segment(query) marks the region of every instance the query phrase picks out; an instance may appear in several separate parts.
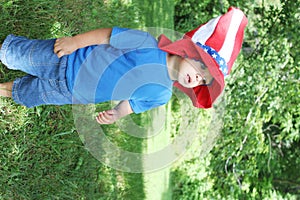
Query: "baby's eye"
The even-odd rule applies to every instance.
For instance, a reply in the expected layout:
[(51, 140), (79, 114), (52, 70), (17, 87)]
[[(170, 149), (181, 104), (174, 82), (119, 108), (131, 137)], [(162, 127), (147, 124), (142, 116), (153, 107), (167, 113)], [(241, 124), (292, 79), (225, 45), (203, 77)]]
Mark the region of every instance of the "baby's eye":
[(199, 85), (206, 85), (206, 78), (202, 76), (199, 74), (198, 75), (197, 73), (196, 78), (199, 82)]
[(202, 62), (201, 65), (201, 69), (206, 70), (207, 68)]

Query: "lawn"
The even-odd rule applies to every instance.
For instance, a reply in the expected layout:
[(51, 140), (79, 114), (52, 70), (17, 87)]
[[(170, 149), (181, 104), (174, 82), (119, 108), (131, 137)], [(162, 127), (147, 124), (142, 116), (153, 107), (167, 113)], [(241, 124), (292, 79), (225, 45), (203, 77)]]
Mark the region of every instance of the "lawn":
[[(144, 175), (140, 173), (129, 173), (116, 170), (103, 164), (93, 157), (82, 143), (74, 122), (72, 106), (41, 106), (29, 109), (18, 105), (8, 99), (0, 98), (0, 105), (0, 199), (144, 199), (146, 195), (144, 191)], [(164, 12), (172, 6), (173, 2), (160, 0), (150, 1), (117, 1), (113, 0), (107, 1), (101, 0), (97, 1), (45, 0), (0, 0), (0, 39), (3, 40), (7, 34), (21, 35), (31, 38), (38, 38), (42, 39), (67, 36), (101, 27), (120, 26), (134, 28), (152, 27), (156, 26), (167, 28), (173, 28), (172, 11)], [(117, 125), (102, 127), (107, 136), (121, 147), (133, 152), (142, 153), (146, 145), (143, 139), (136, 138), (122, 132)], [(0, 81), (5, 82), (23, 75), (22, 72), (6, 70), (5, 66), (0, 65)], [(143, 115), (132, 115), (133, 121), (140, 125), (148, 119)], [(109, 102), (95, 106), (97, 111), (111, 107)], [(142, 167), (143, 163), (136, 163)]]

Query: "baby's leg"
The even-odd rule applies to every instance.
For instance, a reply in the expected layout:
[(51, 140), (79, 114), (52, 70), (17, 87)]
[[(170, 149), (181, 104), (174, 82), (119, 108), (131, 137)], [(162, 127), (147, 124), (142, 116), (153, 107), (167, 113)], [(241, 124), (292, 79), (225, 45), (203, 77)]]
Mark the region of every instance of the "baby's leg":
[(17, 78), (14, 82), (12, 90), (12, 97), (14, 101), (18, 104), (20, 104), (30, 108), (40, 105), (59, 105), (72, 104), (72, 96), (68, 89), (66, 80), (42, 79), (31, 75), (27, 75), (20, 78)]
[(0, 96), (3, 97), (10, 97), (11, 99), (12, 95), (12, 92), (13, 82), (7, 82), (5, 83), (0, 83)]
[(60, 70), (60, 65), (65, 65), (66, 61), (66, 57), (59, 59), (53, 51), (55, 41), (54, 39), (48, 40), (33, 40), (23, 37), (8, 35), (2, 45), (2, 49), (3, 53), (0, 58), (2, 63), (8, 68), (14, 70), (20, 70), (28, 74), (45, 79), (56, 79), (55, 73)]

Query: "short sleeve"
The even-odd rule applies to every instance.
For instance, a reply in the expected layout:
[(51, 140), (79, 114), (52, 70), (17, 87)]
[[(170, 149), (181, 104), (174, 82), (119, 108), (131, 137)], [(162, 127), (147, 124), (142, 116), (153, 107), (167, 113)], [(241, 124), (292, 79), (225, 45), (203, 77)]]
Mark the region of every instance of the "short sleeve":
[(134, 113), (138, 114), (144, 112), (148, 110), (150, 110), (156, 107), (166, 104), (168, 102), (157, 102), (153, 103), (155, 102), (144, 100), (146, 101), (139, 101), (129, 100), (129, 103)]
[(147, 32), (132, 29), (116, 27), (113, 27), (110, 40), (110, 45), (118, 49), (133, 49), (158, 46), (157, 45), (157, 40)]
[(156, 107), (166, 104), (170, 99), (172, 95), (172, 91), (169, 89), (165, 87), (154, 84), (150, 86), (148, 84), (147, 89), (143, 88), (136, 92), (135, 96), (138, 96), (143, 95), (143, 97), (141, 98), (133, 98), (129, 100), (130, 105), (135, 114), (141, 113)]

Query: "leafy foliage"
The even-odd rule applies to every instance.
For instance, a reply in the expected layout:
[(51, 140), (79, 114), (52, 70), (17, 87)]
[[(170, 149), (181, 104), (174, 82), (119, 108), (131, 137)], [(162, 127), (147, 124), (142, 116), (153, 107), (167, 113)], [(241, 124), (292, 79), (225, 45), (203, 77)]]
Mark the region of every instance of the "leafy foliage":
[[(300, 120), (299, 83), (300, 75), (299, 68), (300, 64), (299, 59), (296, 55), (300, 49), (298, 36), (300, 11), (296, 1), (290, 1), (282, 0), (279, 5), (266, 3), (258, 4), (254, 2), (239, 2), (239, 7), (245, 11), (249, 20), (243, 50), (237, 61), (232, 73), (227, 82), (224, 100), (226, 103), (225, 112), (223, 117), (224, 123), (222, 134), (212, 152), (209, 164), (202, 164), (201, 160), (193, 160), (200, 165), (198, 171), (203, 174), (202, 167), (206, 167), (205, 176), (196, 180), (180, 174), (185, 174), (185, 170), (190, 171), (184, 167), (176, 168), (173, 174), (177, 183), (174, 187), (175, 193), (182, 199), (188, 197), (186, 193), (191, 187), (182, 187), (187, 184), (197, 188), (197, 194), (203, 197), (219, 199), (248, 199), (293, 198), (300, 196), (299, 155)], [(206, 1), (199, 6), (198, 13), (206, 13), (211, 17), (214, 12), (203, 10)], [(195, 11), (191, 10), (187, 18), (180, 20), (186, 23), (191, 20), (189, 17), (195, 16)], [(198, 190), (203, 183), (213, 185), (207, 190)], [(187, 3), (195, 5), (195, 1), (184, 1)], [(235, 2), (227, 1), (231, 5)], [(189, 27), (181, 25), (179, 28)], [(197, 16), (192, 20), (197, 21)]]
[(216, 16), (220, 11), (221, 10), (215, 10), (219, 8), (217, 8), (214, 1), (208, 0), (201, 1), (201, 2), (197, 0), (188, 0), (190, 1), (182, 0), (178, 0), (176, 1), (175, 10), (175, 14), (174, 18), (175, 30), (183, 32), (183, 33), (193, 29), (199, 26), (200, 24), (205, 22), (209, 20), (212, 16)]

